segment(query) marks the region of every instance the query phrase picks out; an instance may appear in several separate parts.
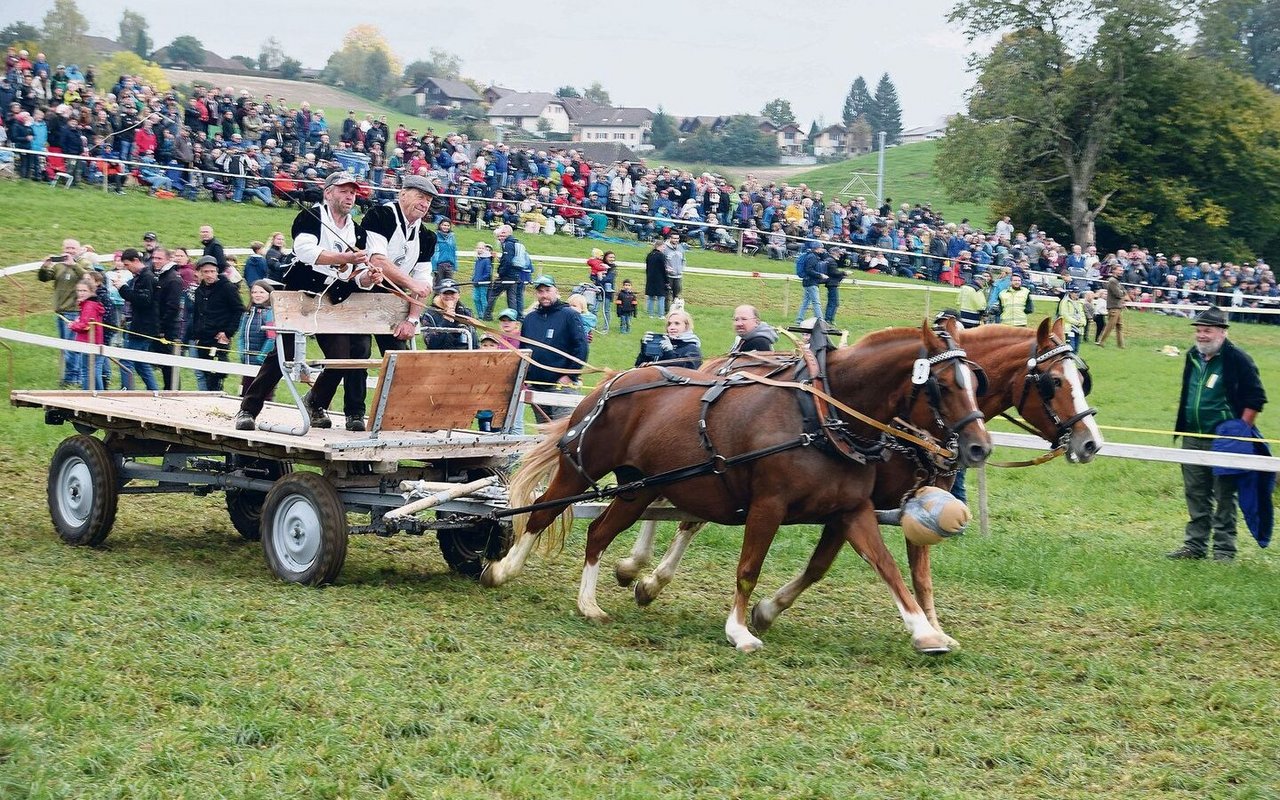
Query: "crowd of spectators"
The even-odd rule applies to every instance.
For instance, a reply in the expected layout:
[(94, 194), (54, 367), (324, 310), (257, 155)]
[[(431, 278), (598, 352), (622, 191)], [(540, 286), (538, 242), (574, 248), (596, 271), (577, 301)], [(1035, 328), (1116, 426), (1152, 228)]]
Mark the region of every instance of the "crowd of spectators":
[[(1104, 254), (1091, 245), (1060, 244), (1034, 225), (1019, 233), (1006, 216), (990, 230), (944, 219), (927, 204), (868, 204), (864, 197), (828, 198), (807, 186), (760, 180), (749, 173), (736, 187), (722, 176), (647, 165), (644, 161), (591, 161), (571, 146), (522, 146), (388, 124), (386, 118), (352, 112), (331, 127), (322, 110), (268, 95), (258, 99), (247, 90), (194, 88), (188, 98), (160, 92), (130, 76), (117, 76), (109, 91), (100, 91), (93, 74), (49, 65), (39, 53), (34, 61), (10, 48), (0, 95), (8, 141), (41, 154), (17, 156), (19, 177), (50, 181), (60, 172), (122, 192), (130, 177), (151, 192), (219, 201), (297, 204), (318, 201), (323, 177), (342, 169), (363, 178), (362, 207), (392, 199), (406, 175), (425, 175), (440, 188), (430, 210), (433, 221), (493, 227), (507, 225), (524, 234), (566, 234), (607, 238), (631, 235), (643, 242), (675, 234), (690, 246), (781, 259), (799, 258), (802, 251), (821, 241), (831, 274), (856, 269), (960, 286), (987, 272), (995, 281), (1014, 273), (1039, 294), (1057, 294), (1069, 281), (1085, 291), (1099, 289), (1115, 265), (1120, 267), (1132, 301), (1183, 316), (1208, 303), (1234, 307), (1247, 318), (1254, 310), (1280, 308), (1280, 293), (1272, 269), (1260, 259), (1251, 265), (1163, 254), (1138, 245)], [(62, 159), (63, 154), (88, 154), (90, 161)], [(1280, 317), (1258, 312), (1257, 318), (1271, 323)]]

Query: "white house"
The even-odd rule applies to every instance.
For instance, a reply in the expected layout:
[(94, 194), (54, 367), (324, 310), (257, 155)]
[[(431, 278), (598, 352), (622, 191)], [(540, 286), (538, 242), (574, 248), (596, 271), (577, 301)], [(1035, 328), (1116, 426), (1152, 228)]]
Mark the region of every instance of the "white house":
[(581, 108), (571, 112), (571, 121), (574, 131), (573, 141), (590, 142), (620, 142), (633, 149), (648, 144), (654, 114), (648, 108), (630, 107), (597, 107)]
[(914, 127), (904, 130), (900, 137), (899, 144), (905, 144), (940, 139), (945, 137), (946, 129), (946, 123), (944, 121), (931, 125)]
[(532, 132), (539, 131), (539, 120), (546, 120), (548, 131), (559, 133), (570, 133), (570, 120), (564, 104), (561, 99), (553, 94), (544, 92), (514, 93), (504, 95), (492, 104), (487, 114), (488, 121), (490, 125), (508, 128), (520, 128)]

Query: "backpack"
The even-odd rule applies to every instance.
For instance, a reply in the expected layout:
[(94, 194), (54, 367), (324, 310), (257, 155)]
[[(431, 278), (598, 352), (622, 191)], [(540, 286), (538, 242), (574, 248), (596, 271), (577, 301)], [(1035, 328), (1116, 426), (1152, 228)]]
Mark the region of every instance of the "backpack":
[(520, 271), (522, 281), (527, 282), (531, 280), (533, 276), (533, 262), (525, 246), (520, 241), (515, 241), (512, 262)]
[[(119, 298), (118, 293), (114, 299), (105, 282), (99, 285), (95, 293), (95, 298), (104, 309), (103, 324), (113, 328), (120, 327), (120, 308), (123, 304), (123, 300)], [(111, 338), (113, 332), (109, 331), (105, 334), (107, 339)]]
[(804, 278), (806, 273), (805, 260), (808, 255), (811, 251), (802, 246), (800, 253), (797, 256), (795, 263), (795, 273), (797, 277)]

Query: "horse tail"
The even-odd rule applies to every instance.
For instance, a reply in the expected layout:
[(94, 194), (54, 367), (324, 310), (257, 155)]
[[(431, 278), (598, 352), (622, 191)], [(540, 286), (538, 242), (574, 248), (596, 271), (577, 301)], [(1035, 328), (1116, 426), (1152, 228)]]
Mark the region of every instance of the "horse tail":
[[(523, 455), (509, 485), (509, 504), (515, 508), (536, 503), (544, 487), (549, 484), (558, 470), (560, 457), (559, 442), (570, 425), (570, 416), (540, 425), (540, 432), (544, 437), (542, 441)], [(544, 549), (557, 549), (563, 546), (564, 539), (573, 522), (573, 508), (571, 504), (566, 506), (550, 527), (550, 535), (544, 540)], [(526, 533), (531, 513), (523, 513), (512, 517), (514, 535), (517, 539)]]

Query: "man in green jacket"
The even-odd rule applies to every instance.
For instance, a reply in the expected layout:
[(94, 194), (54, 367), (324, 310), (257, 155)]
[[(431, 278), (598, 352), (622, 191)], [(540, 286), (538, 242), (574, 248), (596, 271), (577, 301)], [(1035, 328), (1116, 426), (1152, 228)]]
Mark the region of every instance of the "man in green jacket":
[[(1228, 319), (1225, 313), (1217, 307), (1208, 307), (1191, 322), (1195, 329), (1195, 345), (1186, 354), (1175, 431), (1191, 434), (1214, 434), (1223, 423), (1237, 418), (1252, 427), (1267, 398), (1256, 365), (1248, 354), (1227, 340)], [(1214, 561), (1232, 561), (1236, 553), (1237, 485), (1235, 476), (1215, 475), (1209, 466), (1182, 464), (1182, 473), (1189, 516), (1182, 547), (1168, 554), (1170, 559), (1204, 559), (1212, 534)], [(1182, 449), (1208, 451), (1212, 449), (1213, 436), (1182, 436)]]
[(999, 295), (999, 303), (1001, 322), (1014, 327), (1028, 327), (1028, 315), (1033, 312), (1034, 306), (1030, 289), (1023, 285), (1021, 276), (1016, 273), (1012, 275), (1010, 286)]
[[(36, 275), (41, 282), (53, 282), (55, 312), (58, 334), (63, 340), (74, 340), (75, 335), (69, 324), (79, 319), (79, 305), (75, 288), (80, 279), (93, 268), (93, 262), (87, 255), (90, 248), (82, 247), (77, 240), (68, 238), (63, 241), (62, 254), (45, 258)], [(80, 365), (76, 353), (63, 351), (62, 387), (75, 389), (81, 386)]]

